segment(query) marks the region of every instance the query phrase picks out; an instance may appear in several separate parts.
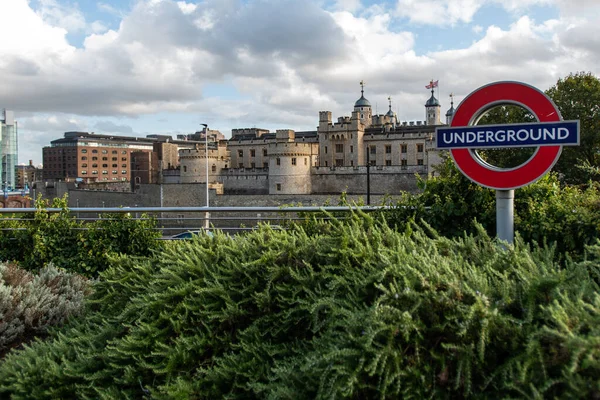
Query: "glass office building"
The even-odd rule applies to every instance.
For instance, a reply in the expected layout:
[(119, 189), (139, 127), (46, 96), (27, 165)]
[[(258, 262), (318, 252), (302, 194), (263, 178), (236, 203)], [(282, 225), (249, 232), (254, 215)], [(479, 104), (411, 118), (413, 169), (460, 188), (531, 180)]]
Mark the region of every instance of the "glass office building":
[(0, 120), (0, 154), (1, 158), (0, 163), (0, 185), (2, 189), (14, 189), (16, 182), (16, 171), (18, 148), (17, 124), (14, 118), (14, 111), (3, 110), (2, 117)]

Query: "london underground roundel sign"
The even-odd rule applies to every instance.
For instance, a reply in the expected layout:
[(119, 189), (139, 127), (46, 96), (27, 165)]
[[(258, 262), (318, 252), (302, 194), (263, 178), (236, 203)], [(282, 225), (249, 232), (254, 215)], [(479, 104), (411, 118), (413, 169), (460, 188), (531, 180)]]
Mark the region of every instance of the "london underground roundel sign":
[[(456, 164), (463, 174), (479, 185), (498, 190), (506, 190), (515, 189), (529, 184), (540, 178), (551, 169), (558, 159), (563, 145), (579, 145), (579, 121), (563, 121), (557, 108), (545, 94), (532, 86), (517, 82), (496, 82), (484, 86), (469, 94), (459, 105), (452, 119), (450, 127), (436, 128), (437, 149), (449, 149)], [(532, 157), (520, 166), (513, 168), (500, 168), (488, 164), (477, 155), (474, 148), (526, 147), (538, 147)], [(524, 107), (538, 119), (539, 123), (474, 126), (482, 115), (492, 107), (504, 104), (512, 104)]]

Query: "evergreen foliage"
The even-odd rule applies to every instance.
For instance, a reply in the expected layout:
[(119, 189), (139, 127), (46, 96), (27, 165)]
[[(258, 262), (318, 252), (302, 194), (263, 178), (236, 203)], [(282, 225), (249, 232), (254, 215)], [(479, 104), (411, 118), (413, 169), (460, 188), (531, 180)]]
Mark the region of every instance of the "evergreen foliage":
[(528, 246), (520, 238), (505, 251), (478, 226), (474, 235), (446, 239), (427, 226), (406, 225), (402, 233), (368, 215), (354, 214), (346, 221), (312, 221), (317, 234), (310, 235), (301, 227), (286, 231), (266, 227), (234, 240), (221, 234), (168, 244), (156, 258), (116, 257), (95, 285), (86, 316), (53, 333), (49, 340), (36, 342), (21, 351), (10, 353), (0, 367), (0, 394), (17, 398), (178, 398), (182, 399), (245, 398), (300, 399), (327, 398), (593, 398), (600, 395), (599, 377), (600, 298), (598, 292), (600, 245), (591, 246), (585, 261), (556, 263), (555, 248)]
[(51, 264), (40, 270), (39, 274), (34, 275), (18, 267), (14, 264), (0, 264), (0, 352), (4, 353), (8, 348), (14, 346), (24, 339), (32, 335), (45, 332), (48, 327), (61, 324), (71, 316), (79, 315), (83, 310), (83, 298), (89, 291), (88, 282), (79, 276), (59, 270)]

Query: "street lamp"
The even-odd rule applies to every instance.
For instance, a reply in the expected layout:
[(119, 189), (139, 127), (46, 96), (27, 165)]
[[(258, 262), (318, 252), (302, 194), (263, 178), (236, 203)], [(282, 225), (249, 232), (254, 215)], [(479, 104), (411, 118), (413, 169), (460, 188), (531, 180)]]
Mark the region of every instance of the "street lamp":
[[(208, 170), (209, 166), (208, 155), (208, 125), (204, 123), (201, 124), (204, 128), (205, 138), (205, 172), (206, 182), (205, 180), (206, 188), (206, 207), (209, 207), (209, 179)], [(205, 214), (205, 229), (209, 229), (209, 214), (207, 211)]]

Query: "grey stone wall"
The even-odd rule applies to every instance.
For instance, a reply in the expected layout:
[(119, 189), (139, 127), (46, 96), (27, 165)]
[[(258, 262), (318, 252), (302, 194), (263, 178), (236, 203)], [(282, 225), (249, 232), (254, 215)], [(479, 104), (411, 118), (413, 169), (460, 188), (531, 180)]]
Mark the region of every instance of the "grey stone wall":
[[(365, 194), (367, 190), (367, 167), (314, 167), (311, 172), (312, 182), (312, 189), (314, 194), (332, 194), (345, 192), (351, 194)], [(405, 167), (395, 166), (375, 166), (370, 168), (370, 188), (371, 194), (389, 195), (399, 194), (403, 191), (413, 192), (417, 190), (415, 174), (426, 175), (426, 167), (420, 166), (409, 166)]]

